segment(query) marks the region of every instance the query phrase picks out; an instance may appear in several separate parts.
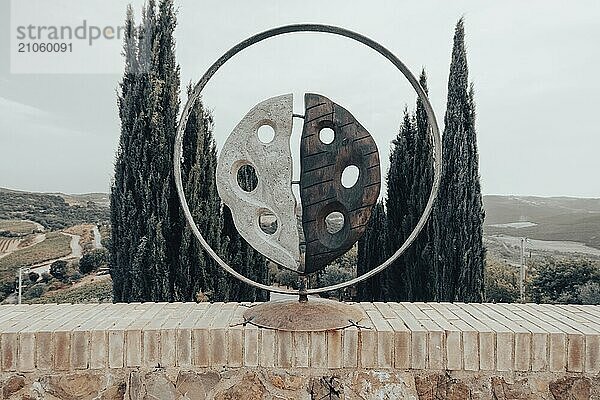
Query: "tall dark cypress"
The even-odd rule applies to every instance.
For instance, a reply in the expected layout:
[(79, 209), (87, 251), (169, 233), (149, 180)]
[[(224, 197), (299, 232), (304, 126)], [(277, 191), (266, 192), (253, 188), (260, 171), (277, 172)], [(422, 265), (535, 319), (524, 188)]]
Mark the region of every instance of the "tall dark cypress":
[[(383, 201), (379, 201), (373, 208), (372, 214), (364, 234), (358, 241), (357, 275), (361, 275), (379, 265), (387, 258), (384, 250), (387, 237), (386, 228), (386, 215)], [(359, 284), (357, 288), (357, 297), (359, 301), (378, 301), (389, 297), (389, 285), (387, 285), (387, 272), (385, 271)]]
[[(387, 187), (386, 210), (381, 209), (384, 216), (384, 226), (380, 228), (375, 221), (367, 229), (367, 242), (380, 232), (386, 232), (386, 240), (380, 239), (387, 245), (370, 247), (359, 243), (359, 265), (374, 267), (382, 262), (399, 248), (413, 230), (424, 209), (429, 197), (433, 179), (432, 146), (428, 131), (429, 126), (425, 109), (421, 100), (417, 98), (416, 113), (412, 116), (406, 108), (398, 135), (393, 141), (390, 156), (390, 166), (387, 177)], [(434, 298), (433, 287), (433, 225), (430, 219), (414, 242), (395, 263), (370, 282), (359, 288), (358, 294), (359, 300), (412, 301), (426, 301)], [(427, 93), (427, 81), (424, 69), (420, 77), (420, 83)], [(370, 259), (380, 260), (374, 264)]]
[[(269, 295), (238, 282), (226, 274), (203, 252), (183, 218), (174, 182), (172, 161), (179, 108), (179, 67), (176, 62), (174, 31), (177, 24), (173, 0), (161, 0), (157, 8), (155, 0), (150, 0), (143, 11), (141, 24), (136, 29), (131, 6), (127, 12), (124, 46), (125, 69), (118, 96), (118, 105), (121, 122), (121, 132), (115, 163), (115, 174), (111, 189), (111, 212), (112, 234), (110, 266), (115, 301), (193, 301), (200, 292), (207, 294), (210, 300), (267, 300)], [(186, 127), (186, 137), (184, 141), (182, 173), (187, 201), (199, 228), (211, 246), (232, 264), (238, 266), (243, 274), (258, 281), (266, 282), (268, 278), (265, 258), (253, 249), (239, 236), (229, 216), (225, 212), (225, 225), (215, 182), (216, 149), (212, 133), (212, 118), (199, 101), (193, 109)]]
[(111, 274), (114, 280), (114, 301), (162, 301), (174, 299), (174, 286), (180, 236), (173, 227), (179, 208), (176, 202), (171, 156), (173, 150), (179, 104), (179, 69), (175, 61), (175, 46), (173, 34), (176, 23), (172, 0), (161, 0), (157, 13), (155, 1), (151, 0), (144, 9), (140, 27), (135, 31), (131, 11), (128, 12), (124, 50), (126, 66), (118, 102), (121, 121), (121, 137), (115, 165), (115, 176), (111, 190), (111, 215), (113, 234), (111, 249)]
[(157, 121), (159, 144), (156, 149), (157, 171), (156, 182), (160, 184), (156, 197), (159, 201), (157, 208), (160, 212), (160, 219), (158, 223), (162, 230), (162, 237), (157, 238), (166, 260), (166, 265), (159, 266), (166, 279), (159, 281), (155, 288), (160, 294), (161, 299), (174, 300), (175, 289), (175, 277), (182, 267), (179, 262), (180, 245), (183, 228), (180, 224), (180, 207), (175, 185), (172, 159), (179, 113), (180, 69), (176, 61), (176, 45), (174, 35), (177, 22), (174, 4), (173, 0), (161, 0), (159, 4), (156, 27), (156, 35), (153, 68), (156, 72), (156, 88), (158, 92), (157, 113), (155, 117)]
[(135, 206), (133, 197), (134, 193), (132, 185), (134, 185), (132, 160), (129, 155), (135, 148), (134, 126), (138, 103), (136, 102), (135, 89), (138, 74), (137, 41), (132, 6), (128, 6), (125, 24), (123, 54), (125, 61), (124, 75), (120, 85), (120, 91), (117, 102), (121, 124), (121, 130), (115, 163), (115, 172), (111, 189), (111, 217), (112, 237), (117, 239), (110, 240), (110, 272), (113, 282), (114, 297), (119, 300), (124, 296), (124, 292), (129, 285), (126, 266), (131, 264), (131, 252), (133, 244), (136, 240), (132, 237), (133, 233), (125, 222), (129, 216), (133, 216)]
[[(214, 250), (221, 254), (222, 247), (221, 232), (222, 228), (221, 207), (221, 202), (216, 189), (216, 180), (215, 176), (217, 159), (216, 145), (212, 134), (213, 130), (213, 119), (211, 113), (205, 109), (200, 98), (195, 104), (191, 111), (187, 122), (183, 144), (183, 158), (181, 167), (185, 193), (193, 218), (204, 237)], [(188, 226), (181, 209), (177, 225), (182, 233), (179, 251), (178, 267), (175, 274), (174, 295), (176, 301), (188, 301), (195, 300), (201, 292), (212, 300), (216, 276), (222, 271), (204, 251)], [(191, 93), (191, 87), (188, 87), (188, 97)]]
[[(412, 230), (423, 212), (428, 201), (433, 182), (433, 162), (432, 155), (433, 151), (431, 139), (429, 133), (429, 125), (426, 111), (421, 99), (417, 98), (415, 118), (416, 126), (416, 133), (414, 143), (414, 158), (411, 172), (413, 177), (410, 189), (409, 213), (412, 217), (410, 230)], [(407, 267), (413, 276), (412, 283), (412, 289), (413, 295), (411, 300), (418, 301), (424, 301), (433, 300), (435, 296), (434, 289), (433, 261), (434, 241), (432, 216), (407, 251)], [(428, 93), (426, 70), (422, 70), (419, 81), (422, 88)]]
[(464, 39), (464, 22), (461, 18), (456, 25), (448, 85), (448, 95), (443, 138), (442, 171), (441, 185), (434, 211), (436, 299), (442, 301), (482, 301), (484, 288), (483, 275), (485, 250), (483, 246), (482, 231), (484, 216), (479, 178), (477, 145), (476, 140), (474, 96), (469, 84), (467, 61)]
[[(387, 176), (386, 222), (388, 235), (386, 254), (390, 255), (398, 249), (408, 236), (415, 225), (414, 220), (419, 217), (411, 214), (411, 188), (414, 182), (413, 169), (415, 153), (415, 142), (417, 134), (415, 119), (405, 107), (403, 120), (396, 138), (392, 142), (392, 148), (390, 154), (390, 164)], [(384, 273), (386, 280), (385, 284), (389, 287), (387, 291), (388, 295), (383, 299), (387, 301), (402, 301), (413, 300), (414, 295), (413, 291), (415, 284), (415, 273), (410, 262), (410, 252), (413, 248), (409, 248), (406, 253), (393, 263)]]

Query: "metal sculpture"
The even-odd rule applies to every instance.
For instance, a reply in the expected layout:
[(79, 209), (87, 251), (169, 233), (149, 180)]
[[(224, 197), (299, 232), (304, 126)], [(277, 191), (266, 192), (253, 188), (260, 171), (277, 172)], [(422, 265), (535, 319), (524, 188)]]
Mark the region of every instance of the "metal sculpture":
[[(316, 94), (305, 94), (304, 124), (301, 138), (300, 153), (301, 172), (300, 183), (300, 194), (302, 205), (302, 223), (306, 244), (305, 264), (304, 273), (311, 273), (323, 268), (329, 263), (349, 250), (364, 232), (371, 215), (371, 210), (379, 195), (381, 179), (378, 150), (375, 141), (366, 129), (345, 109), (323, 96)], [(342, 174), (344, 169), (354, 165), (358, 172), (358, 179), (352, 187), (347, 188), (342, 185)], [(333, 233), (326, 228), (327, 217), (338, 212), (342, 219), (340, 229)], [(325, 143), (319, 136), (320, 131), (325, 128), (332, 129), (335, 138), (329, 143)]]
[[(225, 270), (238, 279), (255, 287), (273, 292), (300, 295), (301, 304), (280, 302), (268, 303), (251, 308), (245, 317), (259, 326), (295, 330), (325, 330), (343, 327), (361, 318), (361, 312), (343, 303), (306, 302), (307, 295), (340, 289), (361, 282), (391, 265), (414, 240), (428, 219), (437, 193), (441, 172), (441, 143), (439, 131), (433, 110), (425, 93), (414, 76), (399, 59), (381, 45), (360, 34), (333, 26), (309, 24), (283, 26), (260, 33), (236, 45), (217, 60), (202, 77), (190, 95), (179, 121), (175, 145), (174, 168), (176, 187), (184, 214), (190, 228), (206, 252)], [(265, 285), (243, 276), (225, 262), (206, 242), (193, 219), (184, 192), (181, 175), (182, 142), (189, 113), (209, 80), (222, 65), (242, 50), (265, 39), (292, 32), (320, 32), (344, 36), (362, 43), (387, 58), (410, 82), (424, 106), (428, 117), (429, 132), (433, 145), (434, 178), (430, 195), (422, 215), (408, 238), (390, 258), (368, 272), (349, 281), (321, 288), (307, 288), (303, 285), (297, 290)], [(224, 203), (230, 207), (237, 230), (254, 248), (281, 266), (293, 270), (302, 276), (317, 271), (350, 249), (364, 232), (380, 190), (381, 176), (377, 146), (370, 134), (347, 110), (322, 95), (309, 93), (305, 95), (305, 114), (301, 116), (292, 113), (292, 95), (278, 96), (259, 103), (237, 125), (223, 146), (217, 168), (217, 189)], [(304, 242), (300, 242), (297, 221), (297, 205), (292, 190), (292, 163), (290, 145), (293, 117), (303, 117), (304, 122), (300, 146), (300, 193)], [(243, 168), (251, 168), (259, 178), (256, 186), (248, 188), (240, 184), (237, 176)], [(347, 167), (354, 167), (359, 173), (354, 185), (345, 186), (340, 178)], [(274, 138), (266, 143), (259, 140), (257, 133), (261, 125), (270, 125), (275, 132)], [(333, 139), (327, 142), (319, 135), (324, 128), (333, 130)], [(262, 217), (269, 217), (272, 224), (268, 230), (261, 223)], [(330, 227), (333, 214), (337, 217), (336, 229)]]
[[(234, 222), (238, 231), (250, 245), (277, 264), (301, 274), (316, 272), (350, 249), (363, 233), (379, 195), (381, 178), (378, 149), (372, 137), (347, 110), (321, 95), (308, 93), (305, 97), (305, 115), (300, 147), (301, 174), (299, 183), (302, 208), (302, 227), (304, 240), (301, 244), (296, 220), (296, 202), (292, 189), (292, 159), (290, 147), (292, 128), (292, 94), (267, 99), (255, 106), (234, 129), (221, 149), (217, 170), (217, 189), (222, 200), (231, 210)], [(255, 188), (243, 188), (237, 175), (246, 166), (252, 167), (259, 180)], [(342, 185), (341, 177), (344, 170), (352, 166), (356, 167), (358, 175), (356, 183), (347, 188)], [(259, 139), (258, 130), (263, 125), (272, 126), (275, 136), (265, 144)], [(276, 229), (268, 232), (261, 224), (261, 217), (271, 215)], [(339, 215), (338, 228), (334, 232), (327, 228), (328, 217), (335, 214)], [(319, 134), (325, 128), (331, 129), (334, 135), (330, 142), (324, 143)], [(302, 244), (306, 248), (302, 258), (300, 248)]]

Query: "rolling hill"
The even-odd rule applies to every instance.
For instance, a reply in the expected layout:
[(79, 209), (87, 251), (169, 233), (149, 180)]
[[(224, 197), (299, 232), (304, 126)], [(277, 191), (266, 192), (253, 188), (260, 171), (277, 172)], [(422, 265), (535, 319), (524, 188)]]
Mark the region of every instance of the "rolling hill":
[(104, 194), (71, 195), (29, 192), (0, 188), (0, 219), (5, 220), (17, 219), (34, 221), (49, 229), (60, 229), (82, 223), (97, 223), (109, 220), (108, 195)]
[[(585, 198), (488, 195), (483, 197), (486, 214), (484, 230), (487, 236), (502, 235), (553, 241), (570, 241), (579, 242), (600, 250), (600, 199)], [(38, 222), (49, 228), (62, 228), (79, 223), (104, 221), (108, 220), (109, 208), (108, 194), (102, 193), (76, 194), (26, 192), (0, 188), (0, 219), (27, 219)]]
[(526, 237), (534, 239), (553, 241), (568, 241), (579, 242), (600, 250), (600, 199), (560, 197), (506, 196), (492, 195), (483, 197), (486, 216), (484, 230), (487, 235), (504, 235), (516, 237)]

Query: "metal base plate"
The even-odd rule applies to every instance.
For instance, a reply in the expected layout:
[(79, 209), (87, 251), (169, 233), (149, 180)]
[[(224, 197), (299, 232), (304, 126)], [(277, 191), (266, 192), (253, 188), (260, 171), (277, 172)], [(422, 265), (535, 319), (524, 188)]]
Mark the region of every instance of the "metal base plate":
[(249, 323), (264, 328), (288, 331), (323, 331), (340, 329), (357, 324), (367, 317), (360, 307), (336, 301), (312, 298), (307, 302), (300, 302), (296, 300), (284, 300), (268, 302), (251, 307), (243, 313), (244, 319)]

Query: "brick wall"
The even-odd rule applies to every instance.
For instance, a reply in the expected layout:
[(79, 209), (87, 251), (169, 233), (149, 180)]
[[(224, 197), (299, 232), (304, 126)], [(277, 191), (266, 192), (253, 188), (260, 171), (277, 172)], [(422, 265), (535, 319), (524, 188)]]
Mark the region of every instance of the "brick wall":
[[(310, 398), (310, 392), (329, 390), (333, 398), (350, 398), (349, 393), (363, 393), (363, 398), (376, 398), (390, 390), (394, 396), (420, 398), (446, 391), (444, 397), (469, 398), (487, 398), (498, 391), (522, 393), (512, 398), (560, 398), (560, 393), (576, 398), (573, 393), (600, 399), (600, 306), (512, 304), (418, 303), (359, 303), (368, 318), (360, 322), (365, 328), (350, 327), (343, 330), (323, 332), (284, 332), (242, 325), (242, 314), (250, 304), (228, 303), (143, 303), (133, 304), (45, 305), (0, 305), (0, 380), (5, 398), (97, 398), (142, 398), (158, 387), (171, 388), (169, 393), (154, 398), (217, 398), (244, 386), (256, 388), (257, 397)], [(204, 396), (190, 397), (181, 392), (188, 386)], [(90, 395), (75, 394), (77, 388), (86, 388)]]

